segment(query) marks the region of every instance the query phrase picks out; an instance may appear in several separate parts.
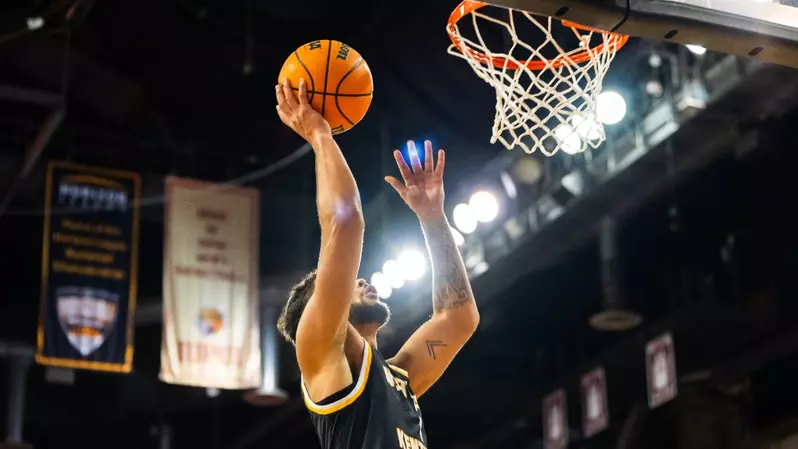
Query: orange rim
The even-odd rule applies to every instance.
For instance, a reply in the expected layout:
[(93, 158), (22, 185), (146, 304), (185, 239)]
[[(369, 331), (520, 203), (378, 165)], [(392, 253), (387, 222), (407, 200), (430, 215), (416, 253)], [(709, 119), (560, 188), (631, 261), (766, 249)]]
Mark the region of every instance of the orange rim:
[(595, 47), (576, 54), (572, 56), (560, 56), (550, 61), (538, 59), (521, 60), (517, 62), (501, 57), (492, 57), (465, 46), (460, 38), (454, 32), (456, 24), (465, 16), (483, 7), (488, 5), (484, 2), (472, 0), (463, 0), (454, 10), (448, 19), (447, 32), (453, 44), (461, 53), (466, 54), (481, 63), (499, 68), (504, 68), (515, 70), (525, 67), (534, 71), (541, 71), (549, 67), (558, 68), (572, 64), (579, 64), (591, 60), (591, 54), (604, 52), (607, 46), (611, 47), (609, 51), (617, 51), (627, 43), (629, 36), (614, 33), (585, 26), (565, 20), (561, 20), (562, 25), (575, 30), (590, 31), (610, 35), (610, 39), (607, 43), (603, 42)]

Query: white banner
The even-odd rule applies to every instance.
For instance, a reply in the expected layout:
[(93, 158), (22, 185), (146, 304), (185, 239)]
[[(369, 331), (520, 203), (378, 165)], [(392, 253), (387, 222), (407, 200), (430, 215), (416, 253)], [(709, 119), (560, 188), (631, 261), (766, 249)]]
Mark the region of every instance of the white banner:
[(166, 182), (164, 278), (163, 289), (164, 322), (160, 377), (164, 382), (209, 388), (232, 389), (257, 388), (260, 383), (260, 366), (258, 288), (259, 220), (260, 208), (258, 191), (169, 177)]

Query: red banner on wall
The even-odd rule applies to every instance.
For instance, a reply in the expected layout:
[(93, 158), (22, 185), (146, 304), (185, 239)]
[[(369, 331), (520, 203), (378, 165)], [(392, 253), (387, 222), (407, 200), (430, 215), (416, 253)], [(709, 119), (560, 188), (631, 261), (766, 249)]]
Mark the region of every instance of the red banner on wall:
[(598, 367), (582, 376), (580, 384), (582, 401), (583, 433), (585, 437), (590, 437), (598, 433), (607, 428), (609, 420), (605, 372), (603, 367)]
[(655, 408), (675, 398), (677, 394), (677, 385), (675, 355), (673, 340), (671, 334), (667, 333), (649, 342), (646, 346), (646, 362), (648, 386), (648, 396), (650, 408)]
[(566, 447), (568, 443), (569, 431), (567, 419), (566, 398), (564, 389), (559, 389), (545, 397), (543, 401), (543, 423), (544, 445), (544, 449), (562, 449)]
[(164, 322), (160, 377), (164, 382), (210, 388), (245, 389), (258, 387), (260, 383), (260, 366), (258, 289), (259, 221), (260, 207), (258, 190), (237, 188), (171, 177), (166, 180), (165, 243), (163, 296), (164, 300)]

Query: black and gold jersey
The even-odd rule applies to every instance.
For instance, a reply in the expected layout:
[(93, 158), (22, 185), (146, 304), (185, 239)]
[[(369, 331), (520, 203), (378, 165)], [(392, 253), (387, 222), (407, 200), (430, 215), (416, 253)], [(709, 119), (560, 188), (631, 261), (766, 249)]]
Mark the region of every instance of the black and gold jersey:
[(368, 344), (365, 344), (363, 362), (360, 370), (352, 385), (318, 403), (314, 403), (309, 396), (303, 382), (302, 387), (306, 405), (310, 412), (312, 421), (323, 449), (426, 449), (426, 436), (419, 406), (416, 397), (411, 390), (407, 371), (388, 364), (382, 355)]

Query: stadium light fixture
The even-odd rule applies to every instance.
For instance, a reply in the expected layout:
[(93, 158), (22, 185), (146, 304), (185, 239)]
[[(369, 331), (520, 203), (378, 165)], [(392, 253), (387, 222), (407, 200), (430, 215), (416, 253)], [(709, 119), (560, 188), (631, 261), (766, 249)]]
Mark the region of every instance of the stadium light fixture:
[(382, 269), (382, 273), (386, 276), (391, 287), (395, 289), (403, 288), (405, 281), (400, 268), (397, 262), (393, 260), (387, 260), (383, 265)]
[(613, 125), (619, 123), (625, 117), (627, 110), (627, 105), (625, 99), (619, 93), (612, 91), (603, 91), (598, 97), (596, 103), (596, 118), (602, 123), (608, 125)]
[(701, 56), (705, 54), (707, 50), (705, 47), (698, 45), (691, 44), (687, 44), (686, 47), (690, 52), (697, 56)]
[(469, 202), (469, 207), (477, 221), (484, 223), (488, 223), (494, 220), (498, 216), (499, 210), (499, 204), (494, 195), (486, 191), (478, 191), (471, 195)]
[(420, 251), (413, 249), (408, 249), (401, 253), (397, 259), (397, 263), (401, 274), (404, 279), (412, 281), (420, 279), (424, 274), (426, 270), (427, 261), (424, 255)]
[(566, 153), (572, 155), (580, 152), (582, 147), (582, 139), (575, 129), (571, 125), (564, 123), (554, 129), (554, 136), (560, 144), (560, 149)]
[(467, 235), (473, 233), (477, 227), (477, 220), (473, 212), (470, 208), (468, 204), (462, 203), (455, 206), (452, 217), (455, 227), (462, 233)]
[(376, 288), (378, 296), (383, 299), (389, 298), (392, 294), (393, 290), (390, 284), (388, 277), (383, 273), (378, 271), (373, 274), (369, 283)]
[(455, 242), (458, 247), (462, 246), (465, 242), (465, 237), (458, 230), (453, 227), (450, 227), (450, 230), (453, 236)]

